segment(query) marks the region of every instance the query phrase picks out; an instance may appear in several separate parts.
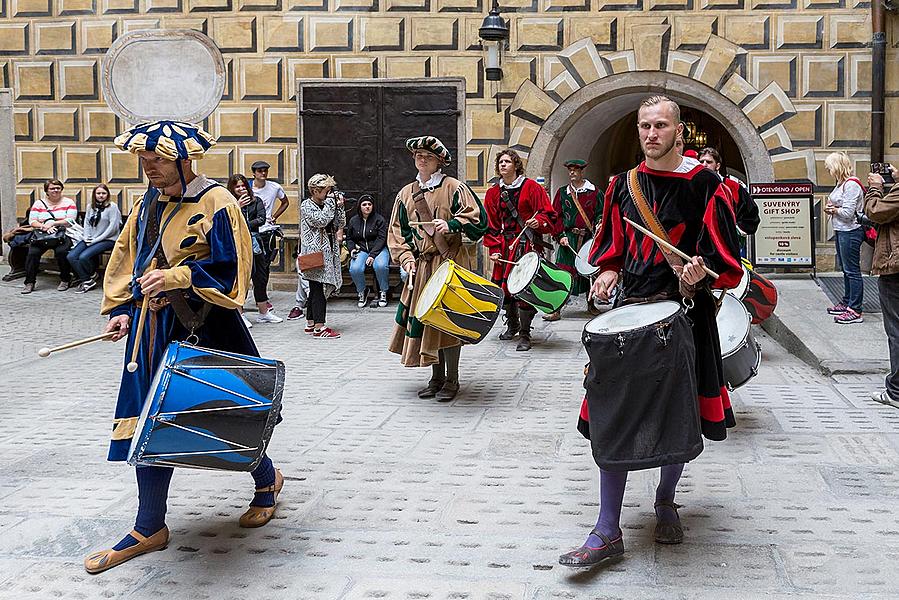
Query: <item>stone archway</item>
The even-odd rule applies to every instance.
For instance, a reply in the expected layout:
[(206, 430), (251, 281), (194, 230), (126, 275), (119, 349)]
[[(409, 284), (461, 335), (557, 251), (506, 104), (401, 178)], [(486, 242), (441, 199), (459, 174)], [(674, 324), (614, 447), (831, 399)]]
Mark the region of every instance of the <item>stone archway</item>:
[(518, 90), (510, 109), (513, 119), (509, 145), (528, 157), (528, 170), (533, 174), (551, 174), (560, 145), (575, 123), (601, 106), (603, 114), (635, 109), (635, 99), (651, 93), (664, 93), (733, 127), (734, 138), (740, 146), (748, 176), (754, 181), (774, 181), (788, 164), (792, 179), (797, 172), (811, 181), (816, 181), (814, 157), (811, 151), (795, 152), (784, 122), (798, 112), (781, 87), (773, 82), (760, 91), (739, 74), (747, 52), (741, 47), (716, 35), (711, 35), (701, 55), (669, 49), (670, 25), (643, 25), (634, 28), (633, 39), (641, 41), (631, 50), (600, 54), (590, 37), (580, 40), (559, 53), (551, 80), (542, 88), (526, 80)]

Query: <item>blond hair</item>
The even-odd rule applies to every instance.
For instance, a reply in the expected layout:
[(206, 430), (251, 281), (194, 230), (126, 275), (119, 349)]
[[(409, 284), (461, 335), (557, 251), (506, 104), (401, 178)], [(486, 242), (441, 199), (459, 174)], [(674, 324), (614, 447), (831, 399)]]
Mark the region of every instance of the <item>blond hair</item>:
[(336, 182), (332, 176), (325, 174), (316, 174), (308, 179), (307, 186), (308, 190), (311, 192), (315, 189), (319, 189), (327, 187), (332, 187), (336, 186)]
[(852, 176), (852, 168), (850, 160), (847, 154), (843, 152), (833, 152), (826, 157), (824, 163), (827, 170), (837, 181), (838, 185), (842, 183)]
[(640, 109), (656, 106), (664, 103), (668, 103), (673, 115), (673, 120), (675, 124), (680, 124), (681, 120), (681, 113), (679, 105), (668, 97), (663, 95), (657, 95), (646, 98), (642, 101), (638, 110), (638, 116)]

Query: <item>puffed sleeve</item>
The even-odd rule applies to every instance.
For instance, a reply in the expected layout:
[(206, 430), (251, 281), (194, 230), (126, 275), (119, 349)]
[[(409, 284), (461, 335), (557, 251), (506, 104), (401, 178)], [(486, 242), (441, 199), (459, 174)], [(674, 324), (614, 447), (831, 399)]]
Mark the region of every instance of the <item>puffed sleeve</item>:
[(624, 184), (624, 179), (616, 176), (611, 180), (604, 196), (601, 226), (595, 237), (589, 256), (589, 263), (600, 268), (600, 272), (607, 271), (619, 272), (623, 268), (625, 251), (624, 223), (622, 219), (620, 202), (617, 197), (615, 189)]
[(415, 253), (416, 247), (412, 229), (409, 223), (408, 213), (403, 198), (404, 189), (397, 197), (394, 206), (388, 231), (387, 246), (393, 260), (402, 266), (411, 261), (415, 261)]
[(101, 314), (115, 316), (122, 314), (129, 314), (133, 297), (130, 286), (136, 254), (136, 248), (137, 220), (143, 204), (143, 199), (134, 204), (122, 230), (115, 242), (105, 271), (103, 285), (103, 299), (101, 305)]
[(522, 193), (527, 193), (529, 201), (533, 210), (533, 217), (537, 219), (540, 225), (535, 231), (540, 234), (553, 234), (555, 227), (555, 215), (552, 203), (545, 189), (534, 180), (527, 179), (522, 189)]
[(697, 242), (696, 255), (702, 257), (708, 267), (719, 274), (719, 278), (711, 282), (711, 287), (719, 289), (736, 287), (742, 278), (743, 272), (739, 250), (739, 238), (732, 204), (729, 200), (729, 194), (723, 182), (714, 181), (711, 188), (702, 191), (696, 196), (708, 198), (702, 218), (702, 224)]
[(488, 254), (501, 253), (503, 248), (502, 225), (502, 217), (500, 207), (500, 194), (498, 185), (494, 185), (493, 187), (489, 188), (485, 196), (484, 207), (487, 218), (487, 228), (483, 240), (484, 245), (488, 252)]
[(487, 231), (487, 220), (485, 208), (473, 190), (463, 182), (458, 182), (457, 188), (453, 193), (450, 209), (454, 216), (446, 222), (451, 233), (463, 233), (472, 241), (479, 241)]

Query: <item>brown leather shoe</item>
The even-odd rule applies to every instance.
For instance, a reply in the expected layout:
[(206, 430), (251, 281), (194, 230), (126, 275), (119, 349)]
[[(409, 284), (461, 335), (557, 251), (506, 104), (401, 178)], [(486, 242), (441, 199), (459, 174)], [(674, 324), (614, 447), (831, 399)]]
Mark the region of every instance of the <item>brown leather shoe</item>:
[(654, 532), (654, 539), (656, 543), (673, 545), (682, 543), (684, 539), (684, 531), (679, 518), (677, 510), (681, 506), (669, 500), (659, 500), (655, 502), (654, 507), (665, 506), (671, 508), (674, 512), (677, 520), (673, 522), (663, 521), (657, 518), (657, 522)]
[(252, 506), (239, 518), (239, 526), (245, 528), (254, 528), (264, 526), (270, 521), (274, 514), (277, 504), (278, 496), (283, 487), (284, 479), (280, 471), (276, 468), (275, 482), (273, 485), (262, 488), (258, 488), (254, 491), (258, 493), (274, 492), (274, 497), (275, 505), (268, 507), (262, 507)]
[(169, 539), (169, 530), (164, 527), (149, 537), (145, 537), (136, 531), (131, 531), (130, 535), (139, 543), (128, 548), (121, 550), (108, 549), (90, 554), (84, 559), (84, 566), (87, 572), (91, 574), (99, 573), (114, 567), (140, 555), (153, 551), (166, 549)]
[(561, 320), (561, 316), (560, 311), (556, 311), (548, 314), (544, 314), (542, 318), (544, 321), (553, 322)]

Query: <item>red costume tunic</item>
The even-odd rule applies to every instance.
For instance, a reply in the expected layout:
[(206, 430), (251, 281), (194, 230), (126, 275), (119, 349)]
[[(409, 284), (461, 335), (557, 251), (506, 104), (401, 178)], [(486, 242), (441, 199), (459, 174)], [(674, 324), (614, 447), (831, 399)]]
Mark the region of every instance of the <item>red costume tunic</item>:
[[(667, 172), (651, 170), (642, 162), (638, 168), (638, 179), (648, 202), (673, 243), (689, 256), (701, 256), (708, 267), (719, 274), (719, 279), (710, 282), (713, 288), (734, 288), (742, 277), (738, 237), (730, 194), (718, 176), (698, 165), (687, 172)], [(660, 295), (672, 298), (679, 297), (678, 280), (654, 241), (623, 221), (623, 216), (641, 225), (642, 220), (627, 188), (626, 173), (613, 178), (606, 192), (601, 230), (594, 240), (589, 262), (604, 271), (619, 271), (620, 299), (649, 298)], [(727, 390), (724, 383), (714, 301), (708, 292), (699, 291), (694, 298), (694, 307), (689, 311), (694, 339), (697, 390), (703, 436), (713, 440), (726, 439), (726, 428), (735, 424)], [(589, 438), (589, 412), (585, 400), (578, 429)]]
[(730, 176), (723, 177), (724, 184), (730, 192), (732, 197), (737, 226), (744, 232), (750, 235), (755, 234), (760, 224), (760, 217), (758, 207), (749, 194), (745, 186), (738, 180)]
[[(528, 232), (521, 236), (517, 248), (510, 247), (522, 229), (515, 215), (516, 211), (522, 223), (536, 217), (540, 225), (537, 229), (530, 229), (535, 240), (541, 235), (553, 233), (553, 208), (545, 189), (532, 179), (525, 178), (519, 187), (505, 188), (498, 183), (489, 188), (486, 194), (484, 204), (488, 220), (488, 228), (483, 242), (489, 254), (500, 253), (505, 260), (516, 260), (526, 253), (535, 249)], [(513, 265), (507, 263), (495, 262), (491, 281), (503, 288), (504, 292), (508, 294), (506, 282)]]

